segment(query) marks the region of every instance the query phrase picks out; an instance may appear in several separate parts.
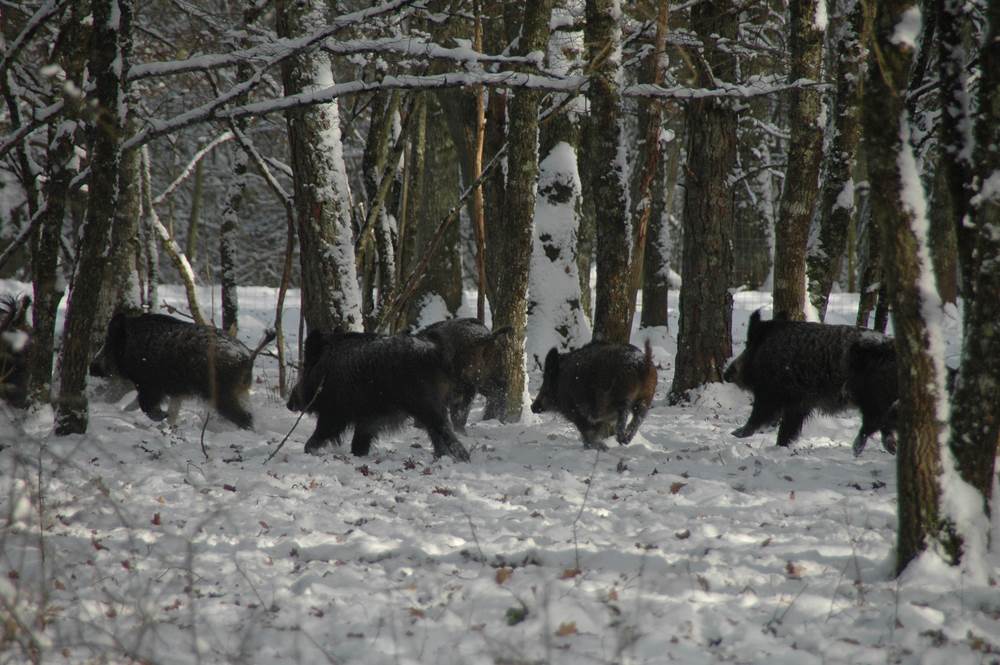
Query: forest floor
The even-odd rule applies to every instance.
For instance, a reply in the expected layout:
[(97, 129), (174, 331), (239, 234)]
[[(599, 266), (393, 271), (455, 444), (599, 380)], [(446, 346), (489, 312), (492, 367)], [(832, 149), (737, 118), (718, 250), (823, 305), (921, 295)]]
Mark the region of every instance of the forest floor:
[[(750, 397), (731, 385), (706, 385), (687, 406), (666, 406), (676, 345), (676, 317), (654, 347), (660, 370), (656, 404), (632, 444), (600, 453), (584, 449), (573, 426), (553, 415), (530, 416), (520, 423), (479, 422), (483, 403), (477, 400), (465, 442), (473, 456), (469, 464), (433, 458), (425, 433), (409, 426), (380, 440), (369, 457), (350, 457), (349, 445), (306, 456), (302, 448), (316, 421), (307, 415), (275, 458), (265, 461), (296, 421), (277, 393), (277, 363), (271, 355), (259, 361), (251, 401), (256, 430), (242, 431), (206, 414), (203, 404), (186, 401), (175, 426), (154, 423), (129, 406), (133, 394), (108, 402), (100, 381), (93, 381), (89, 432), (81, 436), (53, 437), (51, 410), (24, 415), (0, 405), (0, 663), (298, 663), (445, 664), (614, 663), (1000, 663), (1000, 589), (975, 583), (927, 555), (898, 579), (892, 576), (897, 523), (895, 462), (874, 436), (861, 458), (853, 458), (850, 443), (860, 423), (856, 413), (812, 418), (794, 447), (778, 449), (773, 428), (741, 440), (730, 434), (749, 414)], [(273, 317), (274, 289), (241, 289), (241, 338), (252, 346)], [(767, 293), (742, 293), (735, 298), (734, 337), (741, 348), (750, 311), (770, 301)], [(835, 295), (830, 320), (851, 322), (857, 297)], [(289, 345), (297, 343), (298, 293), (290, 294), (285, 316)], [(949, 364), (957, 363), (959, 320), (948, 318)], [(180, 288), (167, 287), (162, 299), (185, 309)], [(535, 395), (541, 374), (532, 368), (530, 393)], [(993, 580), (1000, 578), (1000, 557), (992, 555)], [(27, 288), (8, 280), (0, 292)]]

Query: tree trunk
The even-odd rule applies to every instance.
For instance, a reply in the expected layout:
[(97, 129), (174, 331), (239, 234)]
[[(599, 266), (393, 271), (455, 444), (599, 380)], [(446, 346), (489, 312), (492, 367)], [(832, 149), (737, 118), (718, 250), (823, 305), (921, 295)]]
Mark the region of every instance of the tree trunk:
[(987, 11), (989, 23), (988, 33), (980, 52), (982, 75), (979, 88), (979, 116), (975, 128), (975, 160), (980, 190), (972, 213), (975, 224), (977, 262), (974, 287), (975, 299), (964, 303), (970, 311), (965, 318), (963, 350), (960, 373), (953, 400), (951, 447), (955, 454), (961, 474), (983, 497), (983, 508), (988, 513), (995, 475), (996, 457), (1000, 440), (1000, 414), (997, 409), (997, 397), (1000, 393), (1000, 337), (997, 333), (997, 323), (1000, 319), (1000, 189), (997, 185), (1000, 181), (1000, 3), (991, 3)]
[[(733, 263), (731, 241), (734, 212), (733, 194), (730, 183), (736, 161), (737, 114), (733, 101), (703, 98), (689, 101), (687, 110), (688, 158), (685, 175), (684, 221), (680, 312), (675, 373), (669, 396), (671, 404), (687, 399), (688, 391), (707, 382), (721, 381), (723, 367), (732, 353), (732, 297), (728, 283)], [(691, 8), (692, 26), (704, 43), (706, 66), (699, 66), (696, 86), (709, 88), (718, 80), (735, 83), (736, 62), (732, 52), (718, 44), (719, 40), (736, 40), (738, 11), (731, 0), (716, 0), (699, 3)]]
[[(634, 170), (632, 188), (630, 217), (633, 221), (632, 238), (632, 248), (627, 299), (628, 311), (626, 329), (630, 331), (634, 317), (637, 294), (642, 280), (652, 215), (656, 206), (653, 200), (655, 182), (658, 176), (662, 178), (662, 158), (665, 146), (662, 139), (663, 106), (658, 100), (649, 100), (639, 105), (638, 126), (642, 137), (637, 151), (640, 167)], [(653, 45), (644, 67), (645, 73), (644, 82), (659, 86), (664, 83), (667, 65), (666, 49), (669, 9), (669, 0), (656, 0), (656, 31)]]
[[(818, 174), (822, 153), (822, 129), (820, 125), (821, 97), (817, 88), (793, 88), (790, 101), (790, 139), (787, 170), (775, 231), (775, 251), (773, 305), (775, 312), (783, 312), (793, 319), (802, 319), (804, 315), (806, 281), (805, 268), (805, 253), (818, 187)], [(807, 79), (819, 82), (822, 59), (823, 32), (816, 25), (815, 17), (819, 0), (790, 0), (790, 82)]]
[[(513, 94), (509, 106), (507, 173), (502, 217), (489, 220), (494, 227), (489, 234), (489, 249), (504, 268), (500, 273), (493, 276), (495, 286), (492, 301), (493, 327), (511, 326), (514, 332), (500, 348), (500, 357), (506, 381), (505, 421), (515, 421), (521, 418), (527, 387), (525, 361), (525, 332), (527, 317), (527, 295), (533, 236), (533, 218), (536, 204), (538, 164), (538, 116), (541, 92), (524, 87)], [(522, 56), (532, 52), (544, 52), (549, 36), (549, 24), (553, 0), (539, 0), (524, 7), (520, 34), (515, 53)]]
[(848, 233), (855, 207), (853, 169), (860, 138), (860, 86), (865, 49), (861, 40), (862, 8), (859, 0), (839, 0), (836, 10), (832, 12), (833, 32), (832, 50), (836, 59), (835, 74), (837, 85), (833, 109), (832, 138), (826, 158), (826, 167), (820, 201), (818, 236), (815, 243), (809, 247), (806, 259), (809, 279), (809, 297), (820, 321), (824, 320), (833, 284), (841, 274)]
[(92, 157), (87, 221), (84, 229), (80, 253), (67, 309), (61, 360), (61, 385), (55, 420), (55, 434), (60, 435), (85, 433), (88, 423), (88, 406), (85, 390), (91, 347), (91, 334), (107, 264), (111, 225), (117, 211), (119, 192), (118, 180), (124, 122), (122, 107), (127, 95), (125, 74), (128, 70), (131, 42), (132, 0), (96, 0), (92, 3), (93, 21), (91, 55), (88, 68), (95, 81), (96, 116), (92, 126), (91, 153)]
[[(362, 326), (360, 294), (357, 280), (349, 204), (348, 184), (339, 121), (339, 103), (334, 102), (286, 111), (299, 234), (303, 313), (308, 330), (333, 329), (360, 330)], [(328, 55), (318, 49), (286, 61), (282, 67), (285, 95), (300, 94), (334, 84), (332, 66)], [(327, 23), (325, 4), (319, 0), (278, 0), (276, 15), (278, 35), (283, 38), (295, 38), (312, 32)]]
[(70, 183), (76, 172), (75, 148), (81, 98), (70, 90), (81, 90), (83, 71), (86, 64), (86, 32), (83, 28), (80, 4), (73, 3), (61, 27), (52, 59), (62, 67), (67, 85), (60, 88), (64, 105), (63, 122), (49, 124), (44, 192), (47, 209), (31, 242), (33, 292), (32, 321), (32, 340), (29, 359), (29, 395), (32, 402), (48, 403), (51, 398), (55, 330), (57, 310), (65, 289), (58, 265), (63, 225), (70, 193)]
[(964, 32), (969, 22), (966, 5), (962, 0), (934, 0), (938, 29), (938, 70), (940, 85), (941, 107), (939, 148), (940, 152), (939, 166), (944, 172), (950, 196), (952, 218), (957, 237), (961, 279), (961, 295), (967, 304), (975, 297), (974, 285), (977, 273), (976, 258), (973, 250), (977, 242), (975, 230), (966, 222), (970, 212), (971, 184), (974, 170), (968, 132), (972, 121), (968, 100), (971, 93), (968, 84), (966, 49), (963, 42)]
[(669, 221), (671, 196), (670, 192), (676, 181), (680, 152), (680, 138), (675, 134), (668, 146), (661, 147), (667, 154), (667, 161), (659, 160), (651, 194), (651, 205), (650, 222), (643, 265), (642, 309), (640, 326), (643, 328), (668, 327), (669, 308), (668, 308), (670, 263), (669, 256), (671, 242)]
[(632, 252), (628, 214), (626, 159), (624, 141), (622, 136), (619, 83), (621, 70), (621, 29), (615, 8), (619, 5), (611, 0), (587, 0), (585, 33), (590, 67), (590, 80), (587, 92), (590, 108), (589, 136), (588, 141), (594, 162), (591, 174), (589, 193), (599, 214), (596, 221), (596, 255), (597, 277), (594, 317), (594, 338), (625, 344), (630, 339), (629, 266)]
[(897, 474), (899, 493), (899, 520), (896, 571), (901, 572), (932, 540), (940, 538), (942, 525), (940, 509), (941, 433), (946, 424), (937, 417), (944, 394), (943, 359), (934, 357), (932, 342), (933, 332), (924, 316), (924, 309), (934, 307), (937, 293), (926, 293), (926, 284), (932, 281), (929, 261), (921, 258), (928, 248), (922, 186), (915, 170), (904, 99), (915, 44), (900, 27), (920, 18), (913, 0), (882, 0), (875, 16), (874, 53), (865, 84), (864, 111), (865, 151), (868, 163), (873, 220), (881, 233), (885, 264), (894, 268), (884, 272), (891, 303), (896, 344), (899, 390)]

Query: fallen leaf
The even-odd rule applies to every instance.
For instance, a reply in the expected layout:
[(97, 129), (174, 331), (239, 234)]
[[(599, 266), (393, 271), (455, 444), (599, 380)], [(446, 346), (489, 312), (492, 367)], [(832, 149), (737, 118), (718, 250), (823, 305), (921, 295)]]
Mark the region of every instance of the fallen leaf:
[(686, 483), (680, 482), (675, 482), (671, 484), (670, 490), (671, 494), (677, 494), (682, 488), (686, 486)]
[(559, 627), (556, 632), (557, 636), (563, 637), (576, 634), (578, 632), (576, 627), (575, 622), (563, 622)]
[(495, 580), (498, 585), (502, 585), (511, 577), (513, 573), (513, 569), (509, 567), (502, 567), (497, 570), (495, 576)]
[(581, 574), (581, 570), (577, 568), (569, 568), (564, 570), (562, 574), (560, 575), (560, 579), (571, 579)]

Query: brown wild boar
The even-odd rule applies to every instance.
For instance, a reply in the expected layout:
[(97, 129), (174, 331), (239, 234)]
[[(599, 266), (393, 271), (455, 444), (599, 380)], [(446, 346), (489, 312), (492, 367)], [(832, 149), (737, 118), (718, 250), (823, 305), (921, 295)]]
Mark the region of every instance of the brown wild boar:
[[(545, 358), (542, 388), (531, 406), (533, 413), (556, 411), (573, 423), (580, 431), (585, 448), (606, 449), (603, 440), (613, 428), (617, 441), (626, 446), (633, 438), (651, 406), (657, 382), (657, 371), (652, 359), (651, 345), (647, 339), (644, 352), (633, 345), (594, 341), (580, 348), (561, 355), (554, 347)], [(628, 421), (629, 412), (633, 417)]]

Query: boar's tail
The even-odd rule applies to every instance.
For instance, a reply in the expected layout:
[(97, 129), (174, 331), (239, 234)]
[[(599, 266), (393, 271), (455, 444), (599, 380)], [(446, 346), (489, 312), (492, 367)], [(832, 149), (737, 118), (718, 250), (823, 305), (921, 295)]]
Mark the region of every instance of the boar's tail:
[(643, 388), (642, 392), (644, 399), (647, 403), (651, 403), (654, 395), (657, 383), (657, 371), (653, 359), (651, 341), (647, 338), (644, 345), (643, 378)]
[(252, 352), (250, 358), (250, 365), (252, 366), (257, 356), (268, 344), (276, 338), (276, 331), (273, 329), (266, 329), (261, 340), (257, 346)]

